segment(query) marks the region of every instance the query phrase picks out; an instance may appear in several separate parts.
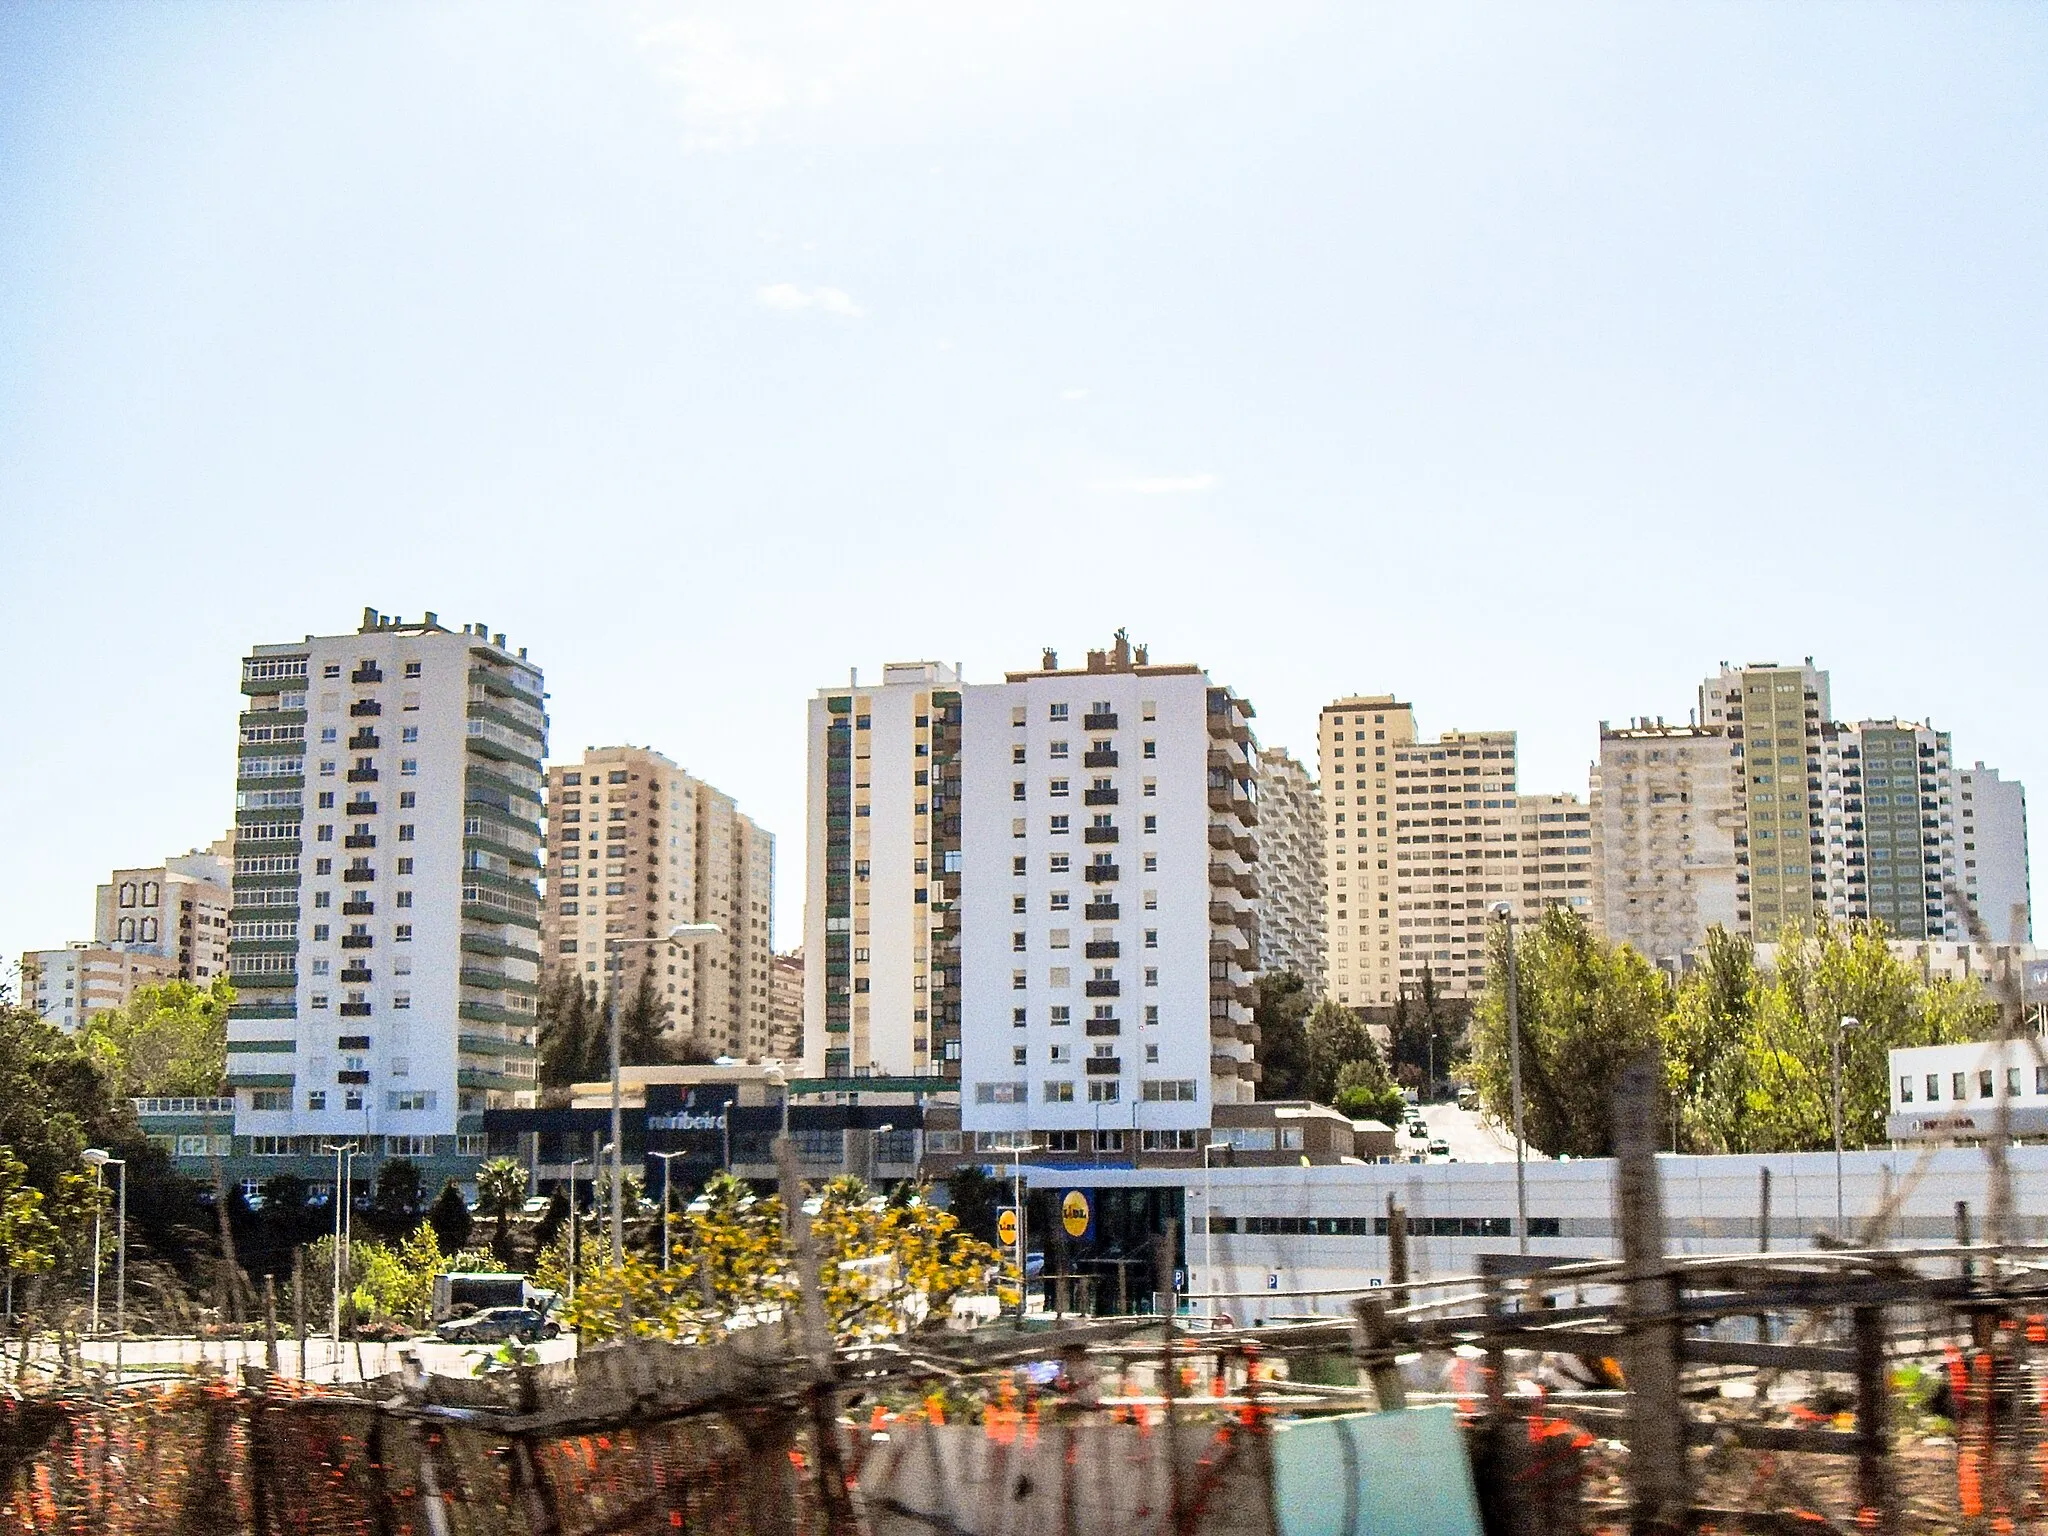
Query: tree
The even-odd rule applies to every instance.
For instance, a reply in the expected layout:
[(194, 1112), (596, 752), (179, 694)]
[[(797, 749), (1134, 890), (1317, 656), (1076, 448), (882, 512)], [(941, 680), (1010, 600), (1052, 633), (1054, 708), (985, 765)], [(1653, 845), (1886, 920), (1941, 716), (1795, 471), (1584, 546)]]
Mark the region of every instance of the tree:
[(403, 1157), (387, 1160), (377, 1171), (370, 1219), (386, 1234), (394, 1238), (410, 1234), (419, 1223), (425, 1203), (424, 1182), (418, 1165)]
[(235, 993), (225, 976), (203, 989), (181, 980), (140, 987), (124, 1006), (92, 1016), (78, 1033), (83, 1045), (120, 1097), (211, 1097), (222, 1093), (226, 1067), (226, 1018)]
[[(628, 1065), (650, 1065), (667, 1063), (673, 1058), (666, 1035), (669, 1008), (656, 992), (652, 964), (641, 968), (634, 991), (624, 1004), (619, 1015), (621, 1063)], [(605, 1043), (605, 1076), (609, 1075), (609, 1039)]]
[(1717, 924), (1711, 927), (1698, 965), (1683, 978), (1665, 1034), (1664, 1057), (1668, 1091), (1678, 1111), (1684, 1148), (1700, 1152), (1727, 1152), (1750, 1147), (1751, 1108), (1748, 1054), (1754, 1030), (1754, 1007), (1759, 984), (1753, 946), (1746, 936), (1732, 934)]
[(14, 1310), (15, 1277), (46, 1273), (57, 1265), (61, 1250), (61, 1236), (57, 1223), (52, 1219), (44, 1193), (27, 1183), (27, 1168), (6, 1145), (0, 1143), (0, 1281), (4, 1281), (4, 1295), (0, 1295), (0, 1338), (4, 1338)]
[(472, 1217), (458, 1184), (452, 1179), (447, 1181), (427, 1215), (427, 1223), (432, 1229), (444, 1254), (457, 1253), (467, 1246), (473, 1225)]
[(991, 1176), (978, 1164), (966, 1164), (957, 1169), (947, 1180), (949, 1207), (962, 1230), (978, 1240), (993, 1244), (997, 1241), (999, 1210), (1007, 1200), (1005, 1184)]
[(1343, 1068), (1353, 1062), (1368, 1059), (1378, 1060), (1378, 1051), (1365, 1025), (1354, 1011), (1329, 998), (1317, 1003), (1306, 1024), (1308, 1066), (1306, 1094), (1316, 1102), (1327, 1104), (1334, 1100)]
[(595, 1037), (602, 1020), (597, 1020), (581, 979), (571, 971), (563, 970), (540, 998), (537, 1012), (540, 1084), (545, 1088), (564, 1088), (576, 1082), (591, 1080), (591, 1064), (599, 1049)]
[(509, 1267), (513, 1260), (509, 1224), (512, 1213), (523, 1205), (527, 1189), (527, 1174), (517, 1161), (508, 1156), (489, 1159), (479, 1167), (476, 1179), (479, 1209), (495, 1223), (491, 1249), (502, 1266)]
[(1412, 995), (1405, 987), (1397, 994), (1391, 1031), (1389, 1069), (1399, 1081), (1419, 1084), (1425, 1097), (1433, 1096), (1437, 1085), (1451, 1069), (1459, 1045), (1452, 1003), (1438, 995), (1432, 968), (1424, 964), (1418, 986)]
[(1253, 1020), (1261, 1032), (1257, 1055), (1262, 1069), (1257, 1096), (1271, 1100), (1308, 1098), (1308, 1049), (1305, 1022), (1312, 1004), (1304, 979), (1292, 971), (1262, 973), (1258, 978)]
[[(1611, 1154), (1611, 1103), (1621, 1071), (1643, 1051), (1658, 1047), (1669, 1010), (1669, 988), (1662, 973), (1629, 946), (1611, 946), (1591, 932), (1583, 917), (1568, 908), (1555, 905), (1515, 940), (1526, 1134), (1531, 1145), (1550, 1155), (1603, 1156)], [(1471, 1030), (1471, 1069), (1485, 1112), (1499, 1124), (1512, 1119), (1506, 1001), (1507, 925), (1498, 923), (1490, 937), (1488, 974)]]
[(1401, 1088), (1390, 1077), (1375, 1053), (1372, 1058), (1350, 1061), (1340, 1071), (1332, 1104), (1337, 1110), (1355, 1120), (1371, 1119), (1398, 1129), (1404, 1116), (1406, 1098)]

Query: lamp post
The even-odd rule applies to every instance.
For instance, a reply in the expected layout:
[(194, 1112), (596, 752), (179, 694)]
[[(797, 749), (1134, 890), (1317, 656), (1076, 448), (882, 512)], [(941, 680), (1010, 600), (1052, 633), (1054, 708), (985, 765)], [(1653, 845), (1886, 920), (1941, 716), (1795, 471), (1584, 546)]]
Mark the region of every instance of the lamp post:
[(886, 1122), (872, 1129), (868, 1137), (867, 1182), (872, 1192), (878, 1177), (878, 1146), (880, 1137), (893, 1133), (895, 1128), (892, 1122)]
[(1526, 1193), (1526, 1146), (1525, 1142), (1518, 990), (1518, 966), (1515, 945), (1515, 921), (1511, 903), (1502, 901), (1495, 904), (1493, 911), (1503, 922), (1506, 939), (1506, 987), (1511, 1083), (1511, 1107), (1515, 1142), (1518, 1252), (1525, 1255), (1529, 1252), (1529, 1228)]
[(681, 1150), (652, 1152), (651, 1156), (662, 1161), (662, 1269), (665, 1274), (670, 1269), (670, 1187), (673, 1159), (686, 1154)]
[(619, 1266), (623, 1259), (623, 1188), (622, 1143), (621, 1037), (617, 1003), (617, 985), (623, 951), (626, 944), (685, 944), (699, 942), (722, 934), (722, 928), (714, 923), (687, 923), (672, 928), (667, 935), (658, 938), (618, 939), (609, 941), (606, 963), (610, 983), (607, 988), (607, 1022), (609, 1039), (611, 1156), (610, 1161), (610, 1236), (612, 1263)]
[(1216, 1295), (1215, 1274), (1213, 1259), (1213, 1237), (1214, 1233), (1212, 1155), (1219, 1153), (1229, 1155), (1232, 1150), (1231, 1143), (1211, 1140), (1203, 1146), (1204, 1192), (1204, 1235), (1205, 1239), (1203, 1261), (1207, 1296), (1209, 1303), (1208, 1313), (1212, 1324), (1215, 1316), (1214, 1300)]
[(1028, 1309), (1028, 1302), (1025, 1272), (1025, 1254), (1026, 1226), (1021, 1177), (1021, 1158), (1026, 1151), (1035, 1152), (1043, 1149), (1029, 1143), (1029, 1128), (1022, 1133), (1022, 1139), (1012, 1138), (1011, 1148), (1013, 1163), (1013, 1208), (1015, 1219), (1014, 1257), (1019, 1279), (1019, 1302), (1018, 1327), (1022, 1329)]
[[(118, 1190), (116, 1304), (115, 1385), (120, 1385), (123, 1375), (123, 1347), (125, 1335), (125, 1257), (126, 1159), (113, 1157), (102, 1149), (87, 1149), (82, 1155), (85, 1162), (95, 1170), (96, 1190), (102, 1180), (102, 1171), (107, 1165), (120, 1168), (120, 1181)], [(98, 1334), (99, 1245), (100, 1219), (96, 1201), (94, 1271), (94, 1332)]]
[(569, 1162), (569, 1299), (573, 1301), (577, 1286), (579, 1250), (577, 1196), (577, 1169), (582, 1166), (592, 1166), (594, 1184), (599, 1164), (593, 1159), (577, 1158)]
[(1842, 1098), (1842, 1048), (1844, 1034), (1862, 1027), (1860, 1020), (1852, 1016), (1841, 1016), (1831, 1037), (1832, 1094), (1832, 1126), (1834, 1146), (1837, 1218), (1836, 1235), (1838, 1239), (1846, 1239), (1844, 1185), (1844, 1140)]
[(331, 1338), (338, 1372), (340, 1359), (341, 1319), (340, 1303), (344, 1260), (345, 1235), (344, 1222), (349, 1203), (348, 1194), (349, 1164), (357, 1151), (357, 1143), (326, 1144), (324, 1150), (335, 1154), (337, 1171), (333, 1192), (335, 1221), (332, 1305), (331, 1316)]

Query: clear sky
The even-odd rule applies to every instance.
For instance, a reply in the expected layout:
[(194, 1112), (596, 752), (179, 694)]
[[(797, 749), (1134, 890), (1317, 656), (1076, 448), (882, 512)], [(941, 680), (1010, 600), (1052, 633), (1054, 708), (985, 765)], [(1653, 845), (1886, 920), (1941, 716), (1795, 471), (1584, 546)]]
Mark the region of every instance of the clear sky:
[(1263, 741), (1308, 750), (1318, 704), (1347, 691), (1394, 691), (1417, 702), (1423, 725), (1519, 728), (1526, 789), (1582, 789), (1600, 718), (1684, 713), (1719, 660), (1815, 658), (1833, 672), (1837, 714), (1933, 716), (1964, 757), (2048, 785), (2040, 616), (2048, 430), (2048, 7), (2028, 4), (1033, 4), (736, 2), (699, 5), (12, 5), (0, 9), (0, 753), (0, 955), (88, 935), (96, 880), (217, 836), (231, 821), (237, 658), (250, 643), (353, 628), (362, 608), (490, 623), (547, 669), (557, 752), (625, 739), (654, 745), (729, 792), (779, 836), (778, 944), (800, 937), (804, 699), (887, 658), (961, 660), (973, 680), (1130, 631), (1161, 660), (1196, 660), (1256, 702)]

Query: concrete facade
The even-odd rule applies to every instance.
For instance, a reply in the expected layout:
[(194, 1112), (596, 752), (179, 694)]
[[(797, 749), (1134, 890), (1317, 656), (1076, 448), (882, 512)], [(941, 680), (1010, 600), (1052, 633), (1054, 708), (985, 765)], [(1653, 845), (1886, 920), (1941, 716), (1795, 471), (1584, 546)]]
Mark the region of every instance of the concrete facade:
[(1993, 943), (2031, 943), (2031, 903), (2025, 792), (2020, 782), (2002, 779), (1998, 771), (1980, 762), (1954, 772), (1963, 891)]
[(138, 988), (178, 979), (177, 963), (173, 958), (142, 948), (79, 942), (58, 949), (26, 952), (21, 958), (21, 1001), (67, 1033), (75, 1031), (93, 1015), (125, 1006)]
[(1769, 661), (1736, 668), (1724, 662), (1718, 673), (1700, 685), (1697, 724), (1726, 729), (1735, 781), (1737, 888), (1737, 918), (1744, 931), (1761, 938), (1773, 937), (1786, 922), (1805, 921), (1828, 908), (1828, 874), (1821, 807), (1809, 803), (1809, 784), (1823, 777), (1823, 725), (1831, 718), (1829, 676), (1808, 658), (1802, 666), (1780, 666)]
[(1323, 814), (1318, 786), (1302, 764), (1281, 748), (1265, 748), (1259, 754), (1259, 860), (1260, 970), (1267, 972), (1292, 972), (1303, 977), (1312, 996), (1323, 995), (1327, 973), (1323, 905), (1325, 891)]
[(1611, 942), (1627, 943), (1675, 976), (1693, 961), (1714, 924), (1735, 932), (1738, 920), (1734, 771), (1725, 726), (1674, 726), (1645, 719), (1618, 729), (1601, 722), (1600, 755), (1591, 773), (1596, 875), (1596, 923)]
[(173, 960), (176, 977), (203, 985), (226, 972), (232, 865), (231, 854), (195, 849), (156, 866), (115, 870), (96, 891), (94, 936), (97, 943), (158, 954)]

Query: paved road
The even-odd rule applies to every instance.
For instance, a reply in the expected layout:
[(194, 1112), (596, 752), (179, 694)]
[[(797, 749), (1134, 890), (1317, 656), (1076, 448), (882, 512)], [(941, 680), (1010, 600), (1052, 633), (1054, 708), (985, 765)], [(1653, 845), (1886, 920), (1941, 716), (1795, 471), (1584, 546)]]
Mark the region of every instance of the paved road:
[[(470, 1375), (490, 1347), (449, 1345), (427, 1337), (391, 1343), (342, 1343), (338, 1357), (330, 1340), (322, 1336), (308, 1340), (306, 1378), (318, 1382), (350, 1382), (376, 1378), (399, 1369), (402, 1352), (416, 1352), (431, 1375)], [(266, 1347), (259, 1341), (222, 1341), (161, 1337), (127, 1340), (122, 1353), (124, 1374), (141, 1375), (168, 1370), (186, 1371), (204, 1359), (218, 1368), (237, 1370), (242, 1364), (263, 1365)], [(577, 1349), (574, 1337), (562, 1337), (535, 1345), (542, 1362), (571, 1358)], [(112, 1340), (86, 1341), (80, 1349), (84, 1359), (112, 1368), (115, 1352)], [(288, 1375), (298, 1374), (298, 1348), (295, 1340), (279, 1340), (280, 1368)], [(46, 1365), (55, 1365), (54, 1345), (33, 1350), (31, 1359)]]
[[(1501, 1162), (1514, 1160), (1514, 1143), (1511, 1135), (1492, 1126), (1478, 1112), (1461, 1109), (1453, 1102), (1422, 1106), (1422, 1114), (1433, 1138), (1448, 1142), (1451, 1156), (1462, 1162)], [(1410, 1139), (1404, 1127), (1399, 1141), (1404, 1151), (1426, 1145)], [(1529, 1155), (1532, 1160), (1540, 1158), (1541, 1154), (1531, 1151)]]

